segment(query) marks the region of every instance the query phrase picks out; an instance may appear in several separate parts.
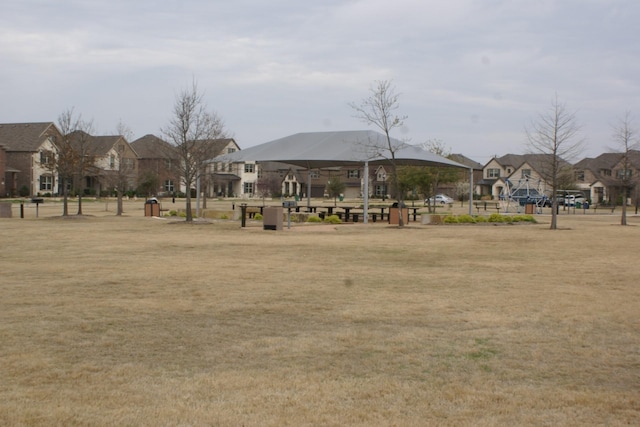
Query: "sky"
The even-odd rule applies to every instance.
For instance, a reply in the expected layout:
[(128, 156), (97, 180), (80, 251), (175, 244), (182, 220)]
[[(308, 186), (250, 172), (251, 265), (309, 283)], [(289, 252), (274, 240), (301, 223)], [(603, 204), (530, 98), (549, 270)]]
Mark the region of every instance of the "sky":
[(403, 126), (391, 135), (415, 145), (438, 139), (452, 152), (463, 154), (484, 165), (495, 155), (527, 153), (526, 129), (542, 114), (547, 114), (556, 97), (576, 118), (584, 144), (582, 157), (592, 157), (616, 147), (611, 135), (627, 111), (635, 128), (640, 128), (640, 5), (637, 0), (337, 0), (306, 1), (296, 0), (153, 0), (4, 0), (0, 17), (0, 123), (56, 121), (62, 112), (70, 109), (92, 123), (96, 134), (114, 134), (120, 121), (132, 131), (132, 140), (151, 133), (159, 136), (169, 121), (177, 94), (196, 82), (208, 109), (223, 118), (227, 131), (242, 149), (300, 132), (376, 129), (359, 120), (350, 105), (370, 96), (375, 81), (390, 81), (399, 95), (398, 113), (406, 117)]

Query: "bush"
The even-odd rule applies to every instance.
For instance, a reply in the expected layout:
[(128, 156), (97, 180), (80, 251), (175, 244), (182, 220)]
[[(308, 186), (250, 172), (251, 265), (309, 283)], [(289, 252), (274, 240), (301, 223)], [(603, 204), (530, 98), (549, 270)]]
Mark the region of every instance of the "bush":
[(459, 223), (459, 221), (457, 217), (453, 215), (447, 215), (444, 219), (444, 223), (447, 224), (455, 223)]
[(182, 218), (186, 218), (187, 215), (186, 212), (181, 212), (177, 215)]
[(458, 222), (461, 223), (476, 223), (476, 219), (472, 216), (467, 214), (463, 214), (458, 216)]
[(28, 186), (24, 185), (20, 187), (19, 191), (19, 195), (22, 197), (26, 197), (30, 195), (30, 190)]
[(514, 216), (513, 217), (513, 221), (516, 222), (526, 222), (537, 223), (536, 219), (532, 216), (534, 215), (516, 215)]
[(498, 213), (493, 213), (495, 214), (491, 214), (488, 219), (488, 222), (493, 223), (500, 223), (504, 222), (504, 218), (506, 217)]
[(342, 223), (342, 220), (336, 215), (331, 215), (326, 217), (325, 216), (324, 222), (330, 223), (333, 224), (338, 224)]
[(321, 223), (323, 221), (320, 217), (316, 216), (309, 216), (307, 220), (307, 222), (314, 223)]
[(255, 214), (253, 219), (256, 220), (263, 220), (263, 215), (259, 213), (257, 213)]

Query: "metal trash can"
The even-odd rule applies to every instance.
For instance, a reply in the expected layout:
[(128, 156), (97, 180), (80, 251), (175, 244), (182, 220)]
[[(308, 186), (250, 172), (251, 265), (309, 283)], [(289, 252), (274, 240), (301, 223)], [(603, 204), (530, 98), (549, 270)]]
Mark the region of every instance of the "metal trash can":
[(263, 210), (263, 230), (272, 230), (281, 231), (283, 228), (283, 207), (265, 207)]

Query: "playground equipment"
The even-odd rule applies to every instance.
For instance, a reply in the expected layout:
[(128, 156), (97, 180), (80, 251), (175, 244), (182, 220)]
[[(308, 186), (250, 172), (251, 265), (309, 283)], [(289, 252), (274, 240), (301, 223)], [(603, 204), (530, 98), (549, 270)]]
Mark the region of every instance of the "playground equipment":
[(547, 196), (542, 193), (542, 179), (533, 180), (530, 176), (525, 175), (515, 184), (509, 179), (505, 179), (505, 185), (500, 193), (499, 198), (501, 205), (501, 210), (506, 213), (513, 212), (514, 207), (517, 214), (523, 211), (527, 213), (534, 213), (529, 211), (526, 206), (535, 206), (535, 213), (540, 213), (542, 207), (548, 204), (549, 200)]

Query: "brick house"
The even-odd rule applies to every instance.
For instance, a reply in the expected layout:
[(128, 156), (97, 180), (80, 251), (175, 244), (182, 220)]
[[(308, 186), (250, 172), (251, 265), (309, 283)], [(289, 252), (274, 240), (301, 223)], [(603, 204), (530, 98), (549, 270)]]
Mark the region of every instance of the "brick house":
[(150, 190), (153, 195), (164, 196), (170, 196), (181, 190), (181, 183), (178, 166), (180, 159), (178, 154), (173, 146), (155, 135), (148, 134), (130, 143), (130, 145), (137, 154), (138, 158), (138, 169), (137, 186), (139, 190), (147, 184), (155, 184), (155, 188)]
[(629, 162), (630, 170), (624, 171), (623, 153), (604, 153), (594, 158), (585, 158), (574, 165), (575, 180), (577, 187), (589, 196), (590, 200), (594, 203), (619, 203), (622, 192), (622, 179), (625, 173), (629, 175), (632, 186), (628, 194), (629, 198), (626, 203), (638, 204), (638, 191), (637, 178), (640, 172), (640, 151), (636, 150), (630, 150), (629, 155)]
[(4, 184), (2, 195), (12, 197), (18, 196), (21, 192), (25, 195), (33, 196), (38, 194), (55, 193), (57, 186), (57, 177), (50, 166), (57, 151), (55, 141), (61, 139), (62, 135), (53, 122), (36, 122), (34, 123), (18, 123), (0, 124), (0, 145), (4, 147), (4, 156), (5, 160), (2, 167), (3, 171), (2, 177)]

